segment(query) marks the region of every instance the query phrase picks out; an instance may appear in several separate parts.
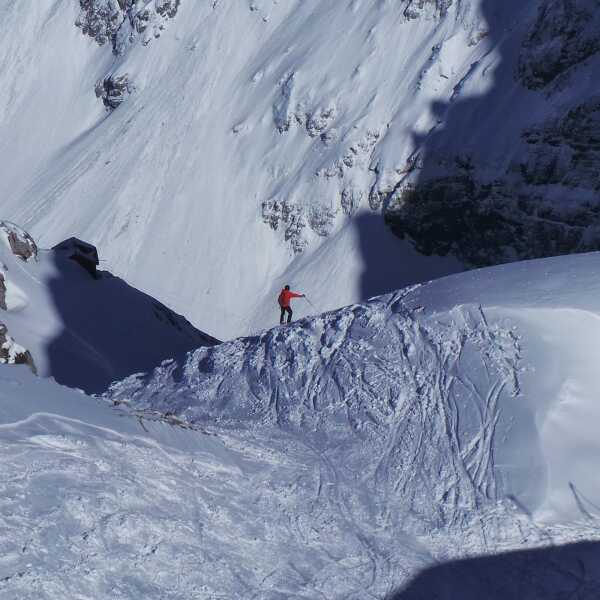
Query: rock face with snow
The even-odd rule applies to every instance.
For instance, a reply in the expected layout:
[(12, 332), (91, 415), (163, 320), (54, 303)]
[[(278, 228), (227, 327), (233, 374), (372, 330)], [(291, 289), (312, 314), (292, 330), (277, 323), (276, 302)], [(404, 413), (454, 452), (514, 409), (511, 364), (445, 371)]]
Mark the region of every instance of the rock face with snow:
[[(385, 210), (386, 220), (398, 235), (410, 237), (422, 253), (456, 254), (468, 264), (480, 266), (520, 259), (598, 249), (600, 245), (600, 206), (598, 202), (600, 186), (599, 105), (597, 93), (588, 83), (590, 75), (600, 62), (600, 19), (596, 0), (582, 0), (575, 2), (538, 1), (536, 15), (526, 19), (527, 34), (518, 54), (508, 48), (499, 69), (498, 83), (479, 101), (492, 112), (503, 97), (523, 113), (521, 123), (507, 126), (505, 116), (497, 113), (497, 131), (490, 134), (488, 144), (504, 146), (511, 139), (510, 161), (491, 164), (475, 150), (462, 143), (468, 136), (460, 136), (451, 126), (446, 132), (432, 133), (424, 145), (425, 154), (419, 167), (391, 191)], [(466, 121), (467, 111), (458, 98), (447, 106), (446, 126), (454, 120), (463, 127), (478, 127)], [(495, 35), (493, 27), (494, 17), (489, 13), (490, 35)], [(516, 90), (511, 78), (524, 87)], [(473, 64), (473, 75), (480, 66)]]
[(114, 52), (118, 54), (122, 52), (128, 44), (141, 37), (143, 44), (148, 44), (152, 38), (158, 38), (164, 28), (165, 21), (176, 16), (181, 0), (80, 0), (80, 13), (75, 24), (81, 28), (82, 32), (91, 37), (100, 45), (110, 43)]
[[(573, 68), (581, 65), (600, 51), (600, 16), (598, 12), (598, 3), (594, 0), (578, 0), (562, 2), (556, 2), (552, 0), (543, 0), (539, 5), (537, 18), (523, 43), (519, 64), (519, 77), (526, 86), (533, 90), (542, 90), (568, 73)], [(567, 81), (563, 80), (559, 85), (568, 85)]]
[(112, 42), (113, 38), (124, 20), (123, 9), (125, 3), (120, 0), (80, 0), (80, 13), (76, 22), (76, 25), (81, 28), (83, 33), (93, 38), (98, 44), (103, 45), (109, 42)]
[(13, 255), (18, 257), (25, 261), (36, 258), (38, 253), (38, 249), (36, 244), (32, 237), (25, 231), (21, 228), (13, 223), (6, 221), (0, 221), (0, 235), (4, 240), (4, 242)]
[[(26, 232), (15, 224), (5, 221), (0, 221), (0, 311), (6, 311), (13, 309), (12, 298), (8, 297), (9, 289), (12, 297), (13, 288), (7, 280), (9, 268), (4, 261), (9, 262), (7, 253), (20, 260), (26, 262), (32, 259), (37, 259), (38, 249), (32, 237)], [(4, 322), (4, 314), (0, 312), (0, 364), (27, 364), (35, 374), (36, 368), (31, 353), (25, 348), (19, 345), (8, 333), (8, 328)]]
[(405, 2), (404, 15), (409, 19), (419, 19), (426, 15), (429, 16), (445, 16), (449, 8), (453, 4), (454, 0), (406, 0)]
[(7, 327), (2, 323), (0, 323), (0, 364), (11, 364), (15, 365), (24, 364), (29, 366), (35, 374), (36, 371), (32, 356), (29, 351), (18, 345), (15, 341), (8, 333)]

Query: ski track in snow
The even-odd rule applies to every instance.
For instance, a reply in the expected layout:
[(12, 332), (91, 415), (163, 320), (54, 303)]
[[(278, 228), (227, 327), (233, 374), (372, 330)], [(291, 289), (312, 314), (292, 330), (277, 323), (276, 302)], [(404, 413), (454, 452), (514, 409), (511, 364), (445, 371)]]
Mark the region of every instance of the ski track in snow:
[[(407, 291), (248, 338), (193, 352), (184, 366), (166, 362), (149, 377), (134, 377), (114, 386), (108, 397), (142, 411), (167, 410), (190, 424), (241, 438), (239, 450), (256, 458), (257, 444), (268, 438), (269, 449), (260, 448), (258, 458), (270, 454), (275, 465), (293, 460), (300, 473), (278, 501), (289, 535), (308, 550), (303, 554), (325, 560), (300, 587), (307, 597), (344, 598), (384, 597), (418, 568), (434, 559), (488, 552), (546, 542), (550, 534), (537, 526), (526, 512), (509, 498), (503, 477), (498, 480), (494, 458), (495, 435), (507, 426), (499, 406), (520, 395), (520, 344), (513, 329), (489, 324), (480, 305), (462, 305), (445, 314), (426, 316), (404, 304)], [(270, 579), (273, 584), (285, 575), (276, 569)]]
[[(577, 470), (548, 462), (549, 475), (541, 479), (537, 439), (547, 427), (544, 445), (577, 432), (582, 442), (589, 436), (581, 427), (580, 417), (592, 420), (588, 404), (577, 405), (577, 386), (595, 376), (570, 346), (561, 353), (569, 378), (559, 385), (560, 402), (546, 406), (543, 427), (527, 411), (531, 401), (531, 360), (551, 365), (534, 333), (564, 339), (562, 322), (579, 342), (584, 330), (596, 337), (597, 318), (588, 310), (498, 309), (491, 280), (502, 289), (521, 290), (510, 278), (528, 273), (527, 265), (481, 272), (413, 288), (245, 338), (194, 351), (181, 363), (166, 361), (151, 374), (133, 376), (113, 385), (103, 398), (92, 399), (17, 370), (0, 369), (0, 597), (10, 599), (106, 598), (217, 599), (343, 599), (386, 598), (428, 567), (457, 559), (599, 539), (596, 514), (597, 490), (590, 480), (595, 445)], [(556, 302), (552, 285), (566, 286), (547, 274), (558, 265), (572, 277), (575, 258), (544, 263), (537, 286)], [(535, 511), (549, 499), (561, 503), (564, 492), (575, 516), (542, 523)], [(559, 577), (588, 591), (596, 584), (585, 560), (573, 576), (568, 566)], [(484, 305), (470, 301), (469, 284), (490, 293)], [(439, 293), (452, 298), (459, 281), (463, 302), (435, 305)], [(535, 580), (536, 561), (532, 559), (517, 575), (524, 581)], [(586, 282), (597, 261), (591, 256), (577, 258), (587, 269)], [(561, 448), (545, 449), (556, 460)], [(551, 386), (532, 392), (553, 394)], [(583, 370), (576, 374), (570, 360)]]

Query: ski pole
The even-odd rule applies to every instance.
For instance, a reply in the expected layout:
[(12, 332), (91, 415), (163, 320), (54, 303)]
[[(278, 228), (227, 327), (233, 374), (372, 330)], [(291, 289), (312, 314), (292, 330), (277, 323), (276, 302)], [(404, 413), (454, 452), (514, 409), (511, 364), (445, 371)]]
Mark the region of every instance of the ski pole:
[(310, 301), (306, 295), (304, 295), (305, 300), (309, 303), (310, 306), (316, 310), (316, 308), (312, 302)]

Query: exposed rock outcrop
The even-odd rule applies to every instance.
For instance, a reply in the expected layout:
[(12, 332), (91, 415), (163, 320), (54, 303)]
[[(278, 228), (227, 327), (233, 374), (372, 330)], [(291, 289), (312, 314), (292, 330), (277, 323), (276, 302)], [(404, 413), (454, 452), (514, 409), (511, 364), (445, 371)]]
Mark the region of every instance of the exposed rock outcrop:
[(511, 261), (600, 249), (600, 99), (592, 99), (545, 123), (525, 130), (522, 135), (526, 145), (522, 158), (492, 181), (483, 181), (474, 167), (457, 162), (444, 176), (402, 184), (388, 194), (380, 194), (386, 203), (384, 210), (385, 220), (399, 237), (408, 236), (424, 254), (454, 254), (470, 266), (485, 266)]
[(526, 130), (523, 135), (531, 150), (529, 160), (522, 165), (523, 176), (526, 182), (534, 185), (552, 183), (571, 187), (585, 188), (596, 191), (600, 190), (600, 95), (571, 109), (564, 115), (551, 120), (544, 125)]
[(454, 0), (407, 0), (403, 15), (408, 19), (419, 19), (425, 15), (432, 16), (444, 16), (452, 5)]
[(71, 237), (56, 245), (52, 248), (55, 252), (60, 253), (77, 263), (95, 279), (98, 277), (97, 268), (99, 264), (99, 258), (97, 248), (93, 245), (83, 241), (75, 237)]
[(5, 277), (3, 273), (1, 271), (0, 273), (0, 309), (5, 310), (7, 310), (6, 295), (7, 288), (6, 287)]
[(128, 45), (139, 38), (143, 44), (147, 44), (154, 38), (158, 38), (165, 27), (165, 21), (174, 18), (177, 14), (181, 0), (80, 0), (80, 11), (76, 24), (84, 34), (90, 36), (100, 45), (110, 43), (115, 54), (121, 54)]
[(26, 261), (37, 258), (38, 249), (36, 244), (32, 237), (25, 231), (16, 225), (7, 221), (0, 221), (0, 239), (3, 238), (5, 243), (10, 249), (13, 254)]
[(105, 107), (109, 110), (113, 110), (119, 107), (128, 95), (132, 92), (134, 88), (129, 78), (128, 73), (120, 76), (111, 75), (97, 82), (95, 89), (96, 97), (101, 98)]
[(124, 9), (125, 7), (125, 0), (80, 0), (80, 12), (75, 24), (80, 28), (84, 34), (90, 36), (101, 46), (109, 42), (112, 44), (116, 33), (123, 23), (125, 19)]
[[(18, 259), (26, 262), (36, 258), (38, 253), (37, 245), (31, 236), (18, 226), (7, 221), (0, 221), (0, 244), (4, 243), (5, 248)], [(35, 374), (36, 370), (31, 353), (20, 345), (9, 335), (7, 325), (2, 322), (0, 313), (0, 364), (27, 364)], [(0, 311), (8, 311), (10, 307), (7, 297), (7, 276), (8, 268), (0, 261)]]
[(503, 182), (485, 185), (478, 182), (470, 174), (455, 175), (412, 186), (406, 185), (394, 195), (385, 213), (387, 222), (399, 237), (409, 237), (420, 252), (426, 254), (455, 255), (471, 266), (485, 266), (528, 258), (534, 258), (594, 250), (600, 248), (600, 207), (595, 203), (582, 203), (564, 210), (544, 200), (543, 194), (525, 193), (518, 195)]
[(276, 231), (281, 226), (284, 230), (285, 241), (289, 242), (294, 252), (299, 253), (303, 251), (307, 246), (308, 242), (305, 236), (305, 229), (307, 225), (306, 211), (302, 207), (287, 200), (273, 199), (262, 203), (262, 215), (263, 221)]
[(7, 327), (2, 323), (0, 321), (0, 364), (23, 364), (28, 365), (33, 372), (36, 373), (35, 365), (32, 357), (29, 351), (17, 344), (13, 338), (8, 333)]

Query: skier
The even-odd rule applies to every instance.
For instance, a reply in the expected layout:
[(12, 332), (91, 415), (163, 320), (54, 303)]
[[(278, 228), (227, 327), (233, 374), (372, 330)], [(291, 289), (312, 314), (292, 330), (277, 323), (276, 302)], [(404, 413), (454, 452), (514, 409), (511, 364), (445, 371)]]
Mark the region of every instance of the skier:
[(287, 311), (287, 323), (291, 322), (293, 313), (290, 306), (290, 302), (292, 298), (301, 298), (306, 297), (302, 294), (290, 291), (290, 285), (284, 285), (286, 286), (282, 289), (278, 298), (278, 302), (281, 309), (280, 324), (284, 324), (284, 316)]

